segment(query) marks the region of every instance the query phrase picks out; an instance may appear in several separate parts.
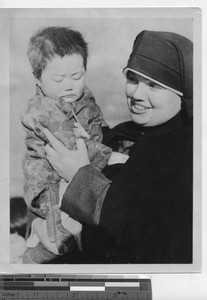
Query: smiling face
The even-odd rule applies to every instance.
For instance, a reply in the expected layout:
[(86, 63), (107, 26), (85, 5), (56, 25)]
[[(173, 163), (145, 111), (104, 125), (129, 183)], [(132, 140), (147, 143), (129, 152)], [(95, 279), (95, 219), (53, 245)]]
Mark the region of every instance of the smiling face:
[(179, 95), (172, 91), (162, 87), (162, 86), (131, 71), (127, 71), (126, 76), (127, 80), (125, 88), (125, 92), (127, 97), (127, 101), (132, 119), (135, 123), (148, 127), (156, 126), (162, 124), (166, 122), (175, 116), (181, 109), (181, 99)]
[(83, 57), (78, 54), (73, 54), (71, 55), (66, 55), (62, 58), (59, 56), (55, 56), (50, 62), (49, 60), (46, 67), (43, 71), (39, 80), (37, 78), (37, 82), (45, 96), (63, 99), (67, 102), (73, 102), (79, 99), (83, 95), (85, 83), (85, 75), (86, 71), (84, 67), (83, 61)]

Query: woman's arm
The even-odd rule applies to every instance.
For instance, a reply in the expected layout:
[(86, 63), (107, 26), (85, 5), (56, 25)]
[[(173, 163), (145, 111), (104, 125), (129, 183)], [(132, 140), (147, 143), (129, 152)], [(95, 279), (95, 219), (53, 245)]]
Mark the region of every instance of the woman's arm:
[(101, 211), (104, 200), (111, 183), (102, 173), (94, 168), (89, 164), (81, 168), (80, 168), (71, 181), (67, 188), (63, 197), (62, 202), (60, 209), (71, 216), (70, 217), (77, 220), (82, 223), (97, 225), (99, 224)]
[[(77, 139), (77, 150), (69, 150), (46, 129), (44, 131), (47, 137), (50, 142), (51, 146), (47, 145), (45, 148), (48, 160), (60, 176), (70, 183), (67, 188), (62, 201), (61, 210), (71, 215), (71, 217), (80, 222), (90, 224), (99, 225), (101, 216), (104, 213), (103, 204), (111, 185), (111, 181), (106, 178), (102, 173), (94, 168), (90, 165), (86, 145), (82, 139)], [(115, 211), (111, 211), (112, 216), (118, 215), (117, 224), (114, 224), (114, 228), (118, 228), (126, 212), (125, 204), (118, 208), (118, 212), (122, 212), (120, 217), (120, 213), (117, 214), (117, 206)], [(104, 217), (101, 225), (107, 229), (107, 223)], [(111, 233), (113, 236), (113, 230), (114, 229), (110, 228)], [(117, 232), (115, 229), (114, 234), (115, 236)], [(113, 200), (116, 202), (117, 198)], [(110, 223), (109, 227), (112, 227)], [(120, 204), (118, 200), (118, 205)]]
[(60, 176), (70, 183), (67, 188), (62, 201), (61, 210), (69, 214), (73, 218), (81, 222), (98, 224), (102, 205), (107, 191), (110, 185), (111, 181), (106, 178), (101, 172), (92, 167), (89, 161), (88, 153), (83, 139), (77, 139), (77, 150), (68, 150), (51, 132), (44, 128), (44, 132), (50, 142), (51, 146), (47, 145), (45, 147), (47, 158), (50, 163)]

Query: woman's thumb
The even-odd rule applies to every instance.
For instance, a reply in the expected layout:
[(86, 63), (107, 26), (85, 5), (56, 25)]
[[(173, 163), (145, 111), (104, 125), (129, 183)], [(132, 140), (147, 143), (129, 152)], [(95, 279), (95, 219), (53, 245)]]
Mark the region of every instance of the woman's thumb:
[(84, 140), (82, 138), (78, 138), (76, 141), (76, 143), (78, 150), (83, 150), (87, 151), (87, 150)]

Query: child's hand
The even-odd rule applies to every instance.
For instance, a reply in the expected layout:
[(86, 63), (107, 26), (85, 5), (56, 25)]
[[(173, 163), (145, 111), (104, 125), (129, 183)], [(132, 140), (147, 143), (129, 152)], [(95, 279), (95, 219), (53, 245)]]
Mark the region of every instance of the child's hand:
[[(59, 252), (57, 248), (56, 243), (51, 243), (48, 236), (47, 231), (46, 220), (39, 218), (38, 218), (34, 220), (32, 226), (32, 230), (31, 235), (37, 235), (38, 241), (42, 244), (44, 248), (53, 253), (57, 255), (59, 254)], [(33, 240), (32, 239), (32, 237), (29, 237), (28, 241), (27, 239), (27, 244), (29, 247), (29, 239)]]
[(120, 153), (113, 151), (110, 158), (108, 162), (108, 165), (111, 165), (119, 163), (123, 164), (128, 160), (129, 156), (125, 154)]
[(77, 122), (75, 123), (74, 124), (75, 129), (74, 127), (74, 133), (77, 138), (84, 138), (84, 137), (89, 139), (90, 137), (90, 136), (85, 130), (80, 123)]

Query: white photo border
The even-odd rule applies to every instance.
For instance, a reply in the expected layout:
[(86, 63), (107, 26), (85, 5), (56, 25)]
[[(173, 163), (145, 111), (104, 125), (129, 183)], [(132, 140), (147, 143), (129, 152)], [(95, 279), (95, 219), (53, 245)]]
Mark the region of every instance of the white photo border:
[(202, 192), (201, 181), (202, 159), (201, 161), (202, 131), (201, 117), (202, 111), (202, 90), (201, 82), (202, 58), (201, 51), (202, 45), (201, 10), (198, 8), (178, 8), (173, 7), (169, 8), (77, 8), (79, 17), (86, 17), (85, 13), (87, 9), (87, 18), (91, 18), (99, 16), (111, 18), (138, 18), (142, 16), (142, 18), (174, 18), (193, 19), (194, 65), (194, 98), (197, 102), (194, 106), (194, 195), (193, 221), (194, 220), (193, 234), (194, 238), (193, 247), (193, 264), (181, 264), (137, 265), (97, 265), (58, 265), (12, 265), (9, 261), (9, 210), (10, 184), (10, 174), (9, 170), (10, 160), (9, 154), (10, 150), (10, 118), (9, 93), (9, 81), (10, 77), (9, 70), (10, 60), (9, 53), (10, 23), (12, 19), (16, 19), (55, 18), (71, 18), (74, 13), (74, 8), (60, 9), (4, 9), (0, 11), (0, 17), (1, 45), (5, 45), (0, 49), (1, 59), (1, 90), (1, 98), (2, 102), (1, 115), (1, 144), (4, 145), (1, 149), (1, 163), (2, 167), (0, 181), (1, 198), (0, 203), (0, 225), (1, 237), (0, 260), (0, 273), (68, 273), (108, 273), (178, 273), (201, 272), (202, 260), (201, 247), (202, 249), (201, 234), (202, 212)]

